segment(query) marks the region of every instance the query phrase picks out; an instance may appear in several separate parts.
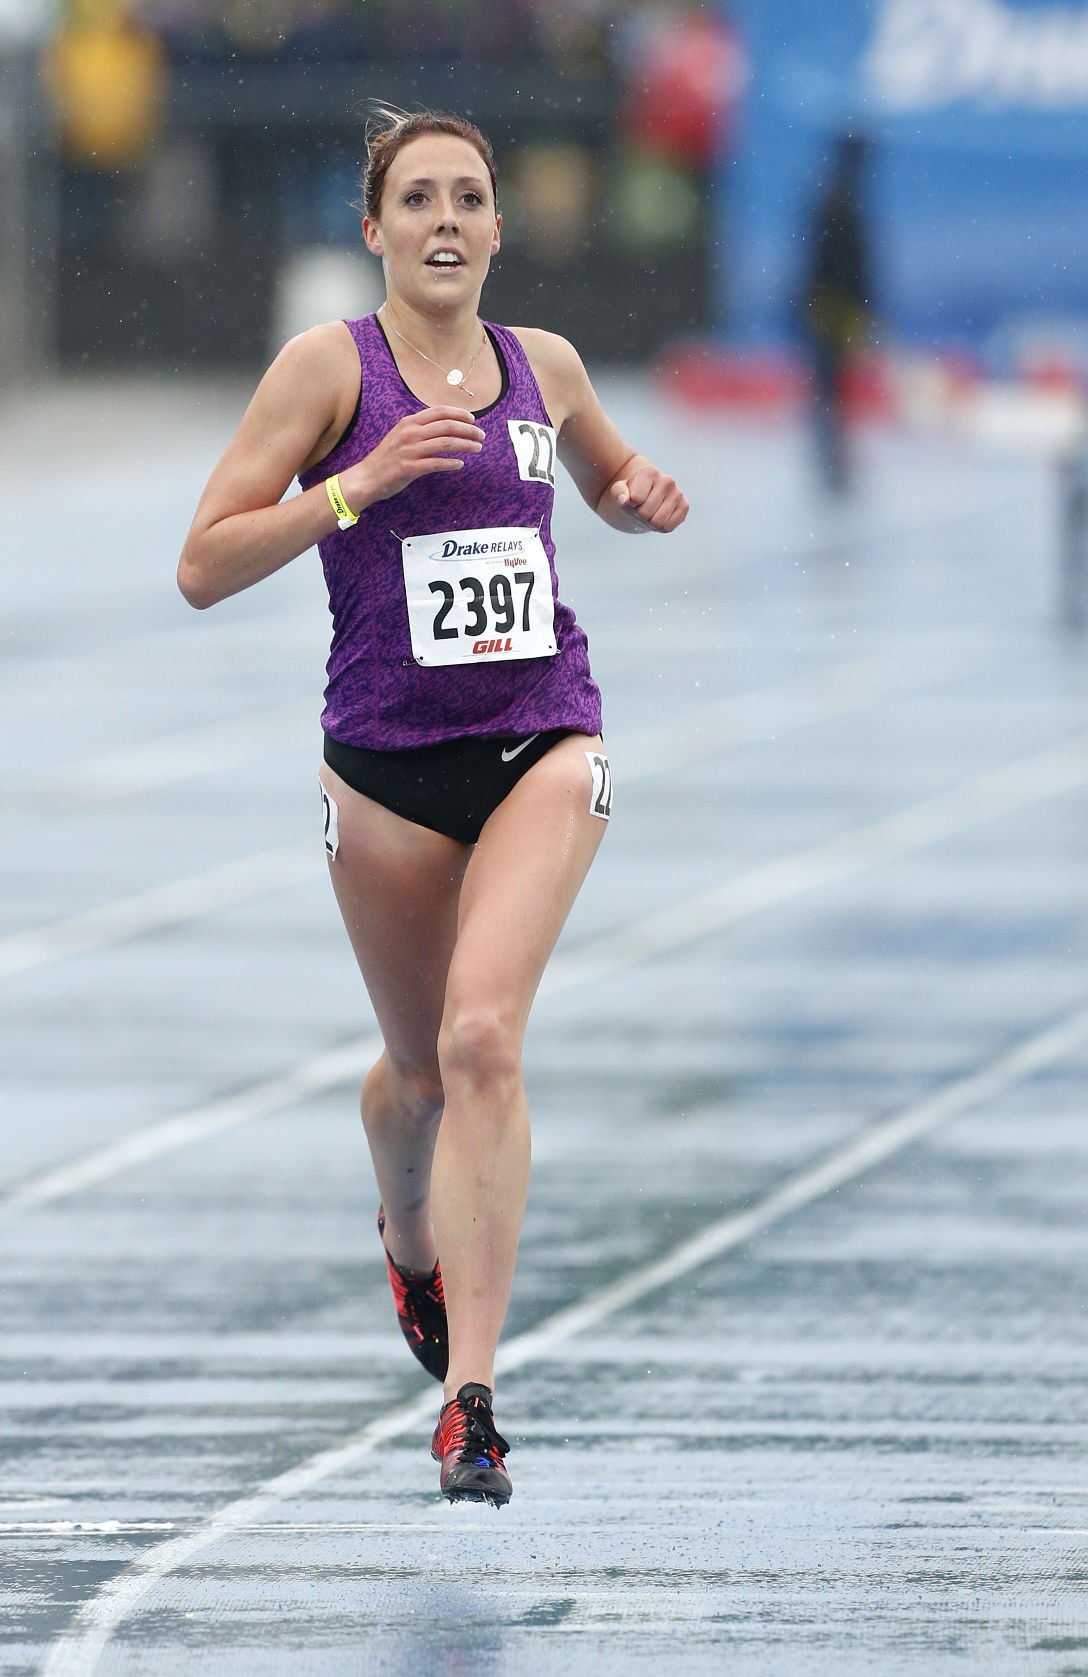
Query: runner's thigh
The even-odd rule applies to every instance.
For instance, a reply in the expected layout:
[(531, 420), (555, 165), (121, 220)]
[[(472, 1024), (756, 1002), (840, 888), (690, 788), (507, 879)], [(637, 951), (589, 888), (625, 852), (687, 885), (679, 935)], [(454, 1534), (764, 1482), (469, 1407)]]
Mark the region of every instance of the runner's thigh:
[(599, 784), (586, 752), (603, 757), (601, 740), (573, 734), (555, 745), (518, 783), (490, 817), (469, 862), (462, 886), (458, 935), (450, 969), (446, 1008), (461, 1009), (469, 1005), (492, 1007), (523, 1031), (533, 998), (548, 959), (606, 830), (608, 820), (592, 812), (591, 804), (599, 799)]
[(470, 847), (398, 816), (350, 787), (324, 763), (319, 770), (322, 787), (338, 808), (338, 844), (335, 857), (329, 857), (329, 871), (338, 904), (388, 1050), (396, 1064), (432, 1070), (437, 1066), (436, 1045), (451, 954), (457, 937), (458, 901)]

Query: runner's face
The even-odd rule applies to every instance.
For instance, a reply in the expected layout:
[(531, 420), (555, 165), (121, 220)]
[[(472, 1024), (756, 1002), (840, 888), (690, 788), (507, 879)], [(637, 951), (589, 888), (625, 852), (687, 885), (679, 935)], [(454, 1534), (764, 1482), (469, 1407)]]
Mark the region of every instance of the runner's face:
[(424, 310), (476, 303), (492, 256), (499, 248), (500, 216), (496, 213), (488, 170), (476, 147), (454, 135), (430, 134), (409, 141), (393, 159), (384, 182), (378, 220), (364, 219), (363, 228), (368, 248), (383, 259), (389, 292)]

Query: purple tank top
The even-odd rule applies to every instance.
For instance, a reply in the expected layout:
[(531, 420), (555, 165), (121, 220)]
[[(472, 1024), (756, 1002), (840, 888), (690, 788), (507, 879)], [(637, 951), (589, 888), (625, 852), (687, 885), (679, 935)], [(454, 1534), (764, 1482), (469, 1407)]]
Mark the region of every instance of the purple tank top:
[[(559, 601), (550, 518), (553, 501), (554, 433), (534, 375), (516, 335), (501, 326), (487, 325), (504, 375), (499, 400), (477, 414), (487, 437), (480, 453), (467, 455), (461, 472), (425, 475), (394, 496), (365, 508), (353, 529), (328, 535), (319, 545), (334, 623), (322, 725), (327, 734), (346, 745), (379, 750), (411, 749), (465, 736), (526, 735), (561, 726), (594, 735), (601, 731), (601, 697), (590, 673), (586, 638), (570, 609)], [(537, 529), (546, 555), (554, 608), (555, 655), (422, 667), (413, 650), (402, 558), (402, 539), (433, 534), (516, 527)], [(299, 476), (304, 490), (369, 454), (399, 420), (426, 407), (405, 386), (379, 321), (371, 315), (346, 323), (359, 349), (362, 376), (360, 405), (349, 431), (323, 460)], [(512, 610), (509, 585), (497, 596), (507, 615), (489, 620), (486, 632), (493, 638)], [(441, 595), (435, 630), (440, 633)]]

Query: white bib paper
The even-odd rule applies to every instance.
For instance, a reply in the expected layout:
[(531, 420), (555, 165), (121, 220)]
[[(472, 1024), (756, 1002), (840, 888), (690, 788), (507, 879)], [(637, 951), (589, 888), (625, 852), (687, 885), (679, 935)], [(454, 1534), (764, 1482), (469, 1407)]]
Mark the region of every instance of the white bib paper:
[(553, 656), (556, 652), (551, 572), (547, 555), (536, 528), (504, 527), (419, 535), (402, 540), (402, 562), (413, 653), (419, 665), (436, 666)]

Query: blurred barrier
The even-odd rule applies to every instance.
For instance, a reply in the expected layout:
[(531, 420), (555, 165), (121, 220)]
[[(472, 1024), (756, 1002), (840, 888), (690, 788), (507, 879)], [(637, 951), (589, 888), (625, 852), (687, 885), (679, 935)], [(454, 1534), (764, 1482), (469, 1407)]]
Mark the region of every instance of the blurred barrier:
[(0, 392), (17, 386), (36, 375), (51, 360), (52, 316), (51, 301), (54, 266), (49, 253), (55, 242), (54, 201), (51, 191), (52, 169), (46, 168), (43, 180), (40, 118), (31, 63), (27, 56), (0, 51), (0, 226), (4, 231), (0, 243)]
[[(622, 153), (616, 118), (622, 91), (611, 72), (580, 79), (540, 65), (516, 67), (400, 63), (365, 65), (260, 63), (174, 66), (161, 131), (137, 166), (100, 173), (62, 161), (56, 352), (61, 367), (136, 365), (143, 369), (256, 367), (281, 343), (283, 330), (305, 324), (308, 298), (316, 310), (312, 322), (351, 311), (380, 293), (380, 268), (362, 247), (356, 199), (370, 99), (410, 108), (427, 105), (460, 111), (479, 123), (496, 147), (504, 241), (484, 291), (483, 311), (490, 319), (535, 324), (570, 336), (594, 362), (644, 362), (672, 337), (708, 327), (711, 289), (707, 200), (694, 169)], [(340, 304), (336, 300), (322, 253), (335, 253), (347, 278)]]
[(1078, 446), (1059, 461), (1059, 479), (1061, 514), (1060, 545), (1060, 613), (1063, 626), (1074, 633), (1082, 633), (1088, 622), (1088, 438), (1082, 437)]

